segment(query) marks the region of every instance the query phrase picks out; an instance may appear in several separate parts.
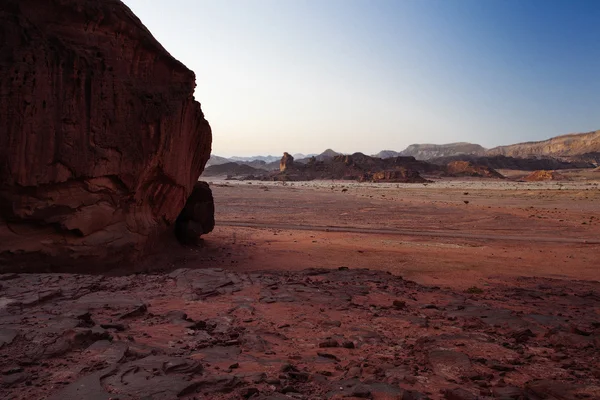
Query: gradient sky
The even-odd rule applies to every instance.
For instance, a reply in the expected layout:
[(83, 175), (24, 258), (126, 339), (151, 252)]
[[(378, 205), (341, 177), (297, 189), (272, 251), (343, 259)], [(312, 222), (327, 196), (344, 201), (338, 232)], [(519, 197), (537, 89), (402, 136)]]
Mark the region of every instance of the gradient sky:
[(327, 148), (348, 153), (359, 151), (370, 154), (383, 149), (401, 150), (411, 143), (446, 143), (466, 140), (486, 147), (547, 138), (561, 134), (600, 129), (600, 0), (168, 0), (124, 0), (166, 49), (197, 74), (196, 95), (214, 131), (213, 153), (221, 156), (320, 152)]

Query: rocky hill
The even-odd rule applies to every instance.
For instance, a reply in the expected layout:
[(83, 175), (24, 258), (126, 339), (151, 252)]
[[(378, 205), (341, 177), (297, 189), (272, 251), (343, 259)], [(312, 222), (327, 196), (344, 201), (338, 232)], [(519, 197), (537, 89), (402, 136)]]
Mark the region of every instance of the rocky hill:
[(534, 142), (528, 142), (493, 148), (487, 151), (485, 155), (500, 155), (523, 158), (544, 156), (559, 157), (574, 156), (587, 153), (600, 152), (600, 130), (591, 132), (558, 136), (547, 140)]
[(451, 176), (449, 177), (468, 176), (490, 178), (504, 178), (492, 168), (469, 162), (455, 162), (448, 165), (438, 165), (410, 157), (394, 157), (384, 159), (365, 155), (361, 153), (355, 153), (351, 155), (338, 155), (324, 161), (318, 161), (314, 157), (307, 163), (298, 163), (286, 152), (280, 163), (280, 171), (266, 175), (263, 179), (287, 181), (323, 180), (336, 179), (381, 182), (394, 182), (417, 183), (428, 182), (424, 176), (436, 177)]
[(396, 157), (400, 156), (400, 153), (396, 151), (390, 150), (383, 150), (373, 155), (373, 157), (385, 159), (388, 158)]
[(231, 160), (227, 158), (214, 155), (211, 155), (211, 156), (207, 162), (206, 165), (206, 167), (223, 164), (231, 162)]
[(414, 144), (409, 146), (398, 154), (401, 156), (410, 156), (414, 157), (418, 160), (426, 160), (439, 157), (444, 157), (462, 154), (482, 155), (485, 153), (486, 149), (479, 145), (463, 142), (453, 143), (440, 145), (432, 144)]
[[(401, 157), (385, 160), (367, 156), (361, 153), (355, 153), (351, 155), (337, 155), (332, 158), (326, 158), (320, 162), (315, 156), (306, 164), (296, 162), (286, 152), (281, 161), (282, 169), (277, 173), (272, 174), (266, 179), (288, 181), (299, 181), (319, 179), (323, 180), (336, 179), (387, 182), (427, 182), (420, 175), (414, 165), (420, 162), (411, 157)], [(439, 171), (440, 168), (431, 164), (423, 163), (423, 169), (430, 167)]]
[(265, 171), (261, 169), (255, 168), (245, 164), (241, 164), (233, 162), (223, 163), (225, 164), (214, 165), (210, 166), (205, 169), (202, 174), (203, 177), (216, 177), (239, 178), (243, 179), (248, 178), (253, 178), (256, 176), (261, 176), (265, 174)]

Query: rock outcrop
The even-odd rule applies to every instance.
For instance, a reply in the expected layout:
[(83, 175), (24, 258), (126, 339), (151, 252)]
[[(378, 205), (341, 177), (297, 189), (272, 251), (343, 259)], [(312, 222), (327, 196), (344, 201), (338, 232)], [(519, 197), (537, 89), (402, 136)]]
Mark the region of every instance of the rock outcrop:
[(539, 170), (540, 171), (535, 171), (530, 174), (523, 179), (526, 181), (546, 181), (551, 180), (556, 181), (560, 181), (569, 180), (565, 176), (555, 171)]
[(403, 182), (421, 183), (427, 181), (418, 174), (424, 172), (443, 171), (441, 167), (421, 161), (417, 161), (412, 157), (398, 157), (387, 159), (374, 158), (361, 153), (355, 153), (351, 155), (337, 155), (320, 162), (317, 157), (312, 157), (305, 163), (293, 163), (284, 155), (281, 162), (282, 168), (280, 172), (266, 175), (264, 179), (280, 181), (299, 181), (340, 179), (345, 180)]
[(600, 130), (591, 132), (575, 134), (571, 134), (554, 137), (550, 139), (542, 141), (521, 143), (507, 146), (501, 146), (488, 150), (486, 154), (491, 156), (496, 155), (525, 158), (530, 157), (545, 156), (562, 157), (578, 155), (587, 153), (600, 152)]
[(13, 268), (30, 267), (40, 260), (45, 265), (65, 265), (114, 262), (135, 259), (156, 246), (167, 232), (172, 236), (173, 225), (211, 154), (211, 131), (198, 102), (194, 101), (195, 74), (174, 58), (162, 47), (134, 14), (120, 0), (5, 0), (0, 3), (0, 36), (3, 46), (0, 56), (0, 220), (0, 269), (8, 264)]
[(293, 167), (294, 163), (294, 157), (285, 151), (284, 154), (280, 161), (280, 169), (279, 167), (280, 172), (283, 172)]
[(497, 178), (501, 179), (505, 177), (499, 173), (495, 170), (489, 167), (472, 163), (468, 161), (452, 161), (447, 166), (447, 173), (451, 176), (459, 177), (462, 176), (478, 177)]

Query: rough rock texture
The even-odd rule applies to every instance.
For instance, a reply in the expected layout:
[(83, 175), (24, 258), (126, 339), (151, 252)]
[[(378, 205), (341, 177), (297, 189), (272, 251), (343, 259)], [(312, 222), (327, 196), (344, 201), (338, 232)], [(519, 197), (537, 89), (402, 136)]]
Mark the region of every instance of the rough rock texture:
[(452, 176), (467, 176), (480, 177), (499, 178), (501, 179), (505, 177), (493, 169), (489, 167), (475, 164), (471, 162), (467, 161), (452, 161), (447, 166), (447, 173)]
[(414, 144), (409, 146), (398, 154), (400, 156), (410, 156), (414, 157), (418, 160), (427, 160), (433, 158), (451, 156), (461, 154), (482, 155), (485, 153), (486, 149), (477, 144), (462, 142), (454, 143), (440, 145), (432, 144)]
[(600, 130), (591, 132), (558, 136), (544, 141), (523, 143), (506, 146), (502, 146), (491, 149), (487, 151), (486, 155), (501, 155), (524, 158), (532, 156), (570, 156), (596, 152), (600, 152)]
[(294, 163), (294, 157), (285, 151), (284, 154), (280, 161), (280, 172), (283, 172), (292, 167), (293, 167)]
[(133, 13), (119, 0), (5, 0), (0, 3), (0, 40), (3, 44), (0, 63), (0, 266), (9, 262), (14, 267), (22, 259), (32, 266), (33, 259), (58, 264), (81, 263), (81, 258), (104, 262), (136, 258), (155, 245), (162, 234), (173, 229), (169, 224), (173, 223), (184, 205), (210, 154), (211, 131), (198, 102), (194, 101), (195, 75), (161, 46)]
[(369, 398), (374, 400), (443, 399), (600, 399), (600, 371), (598, 361), (600, 346), (600, 282), (539, 278), (522, 278), (502, 280), (474, 293), (421, 285), (381, 271), (359, 269), (247, 272), (213, 268), (179, 268), (163, 274), (141, 274), (116, 277), (70, 274), (22, 274), (0, 275), (0, 282), (11, 284), (1, 289), (0, 329), (11, 331), (13, 339), (0, 349), (0, 398), (17, 400), (144, 399), (301, 399), (308, 400)]
[(539, 181), (556, 180), (558, 181), (563, 180), (568, 180), (568, 178), (561, 174), (554, 171), (541, 170), (535, 171), (530, 174), (523, 179), (529, 181)]

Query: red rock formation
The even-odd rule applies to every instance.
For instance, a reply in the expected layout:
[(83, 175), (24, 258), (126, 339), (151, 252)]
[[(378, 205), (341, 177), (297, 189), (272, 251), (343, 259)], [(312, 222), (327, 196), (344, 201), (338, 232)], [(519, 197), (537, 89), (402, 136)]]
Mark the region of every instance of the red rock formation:
[(538, 170), (533, 172), (524, 178), (524, 180), (529, 181), (546, 181), (551, 180), (560, 181), (569, 180), (568, 178), (561, 174), (555, 171), (542, 170)]
[(294, 157), (285, 151), (284, 154), (280, 161), (280, 172), (283, 172), (290, 168), (294, 165)]
[(370, 180), (374, 182), (406, 183), (424, 183), (429, 181), (421, 177), (417, 171), (404, 168), (398, 168), (400, 169), (380, 171), (372, 174), (370, 178), (367, 175), (366, 180)]
[(137, 258), (166, 231), (182, 209), (210, 155), (211, 131), (198, 102), (194, 101), (195, 75), (161, 46), (133, 13), (120, 0), (5, 0), (0, 3), (0, 41), (4, 44), (0, 53), (0, 230), (0, 264), (16, 266), (16, 255), (32, 255), (54, 263), (72, 263), (81, 258), (102, 262)]

